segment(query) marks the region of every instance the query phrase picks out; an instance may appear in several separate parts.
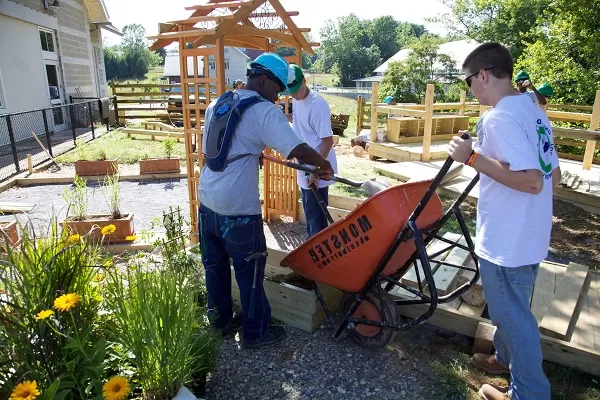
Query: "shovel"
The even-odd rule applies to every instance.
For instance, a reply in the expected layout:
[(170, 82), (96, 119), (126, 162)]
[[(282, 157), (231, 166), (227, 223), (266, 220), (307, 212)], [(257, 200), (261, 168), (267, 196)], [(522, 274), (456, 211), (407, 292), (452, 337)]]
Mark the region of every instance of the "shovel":
[[(354, 181), (335, 175), (330, 176), (330, 180), (346, 184), (353, 187), (358, 187), (368, 192), (370, 196), (375, 194), (392, 186), (389, 182), (376, 178), (361, 182)], [(313, 174), (317, 174), (318, 168), (309, 167), (299, 164), (283, 160), (273, 156), (262, 154), (263, 159), (299, 170)]]

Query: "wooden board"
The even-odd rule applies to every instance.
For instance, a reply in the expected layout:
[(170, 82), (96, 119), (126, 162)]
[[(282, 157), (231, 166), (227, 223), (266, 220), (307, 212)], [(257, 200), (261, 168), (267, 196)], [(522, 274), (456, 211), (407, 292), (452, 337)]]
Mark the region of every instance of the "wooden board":
[(571, 343), (590, 349), (600, 350), (600, 280), (597, 274), (590, 274), (590, 278), (589, 288), (586, 294), (582, 299), (581, 311), (572, 336)]
[(550, 304), (554, 296), (556, 279), (555, 272), (555, 267), (554, 265), (542, 262), (540, 265), (538, 275), (535, 283), (531, 303), (531, 309), (539, 325), (547, 311)]
[[(401, 279), (401, 283), (413, 287), (418, 288), (419, 286), (414, 265), (404, 274), (404, 275)], [(440, 251), (449, 246), (449, 244), (437, 239), (433, 239), (430, 243), (427, 248), (428, 255), (431, 255)], [(420, 261), (416, 261), (419, 267), (419, 279), (424, 289), (426, 285), (426, 281)], [(449, 240), (455, 241), (460, 239), (461, 235), (453, 233), (446, 233), (443, 237)], [(440, 264), (430, 262), (431, 268), (433, 274), (437, 270)], [(451, 250), (448, 251), (439, 255), (436, 259), (443, 261)]]
[(32, 203), (26, 203), (4, 202), (0, 202), (0, 213), (19, 213), (28, 212), (32, 210), (36, 205)]
[[(412, 143), (402, 143), (382, 142), (380, 143), (371, 141), (369, 144), (369, 155), (395, 161), (420, 161), (423, 153), (423, 146), (422, 142)], [(445, 159), (447, 155), (446, 151), (448, 143), (446, 140), (441, 142), (432, 142), (430, 148), (431, 160), (441, 159)]]
[[(438, 295), (441, 296), (448, 294), (453, 290), (453, 285), (461, 269), (445, 265), (441, 265), (434, 274), (434, 279)], [(467, 251), (458, 247), (455, 247), (446, 258), (444, 261), (456, 265), (463, 265), (470, 257), (470, 253)]]
[(540, 325), (540, 332), (549, 336), (564, 340), (569, 340), (575, 324), (577, 310), (582, 298), (587, 294), (583, 291), (587, 289), (589, 267), (574, 263), (570, 263), (561, 282), (557, 288), (552, 301)]

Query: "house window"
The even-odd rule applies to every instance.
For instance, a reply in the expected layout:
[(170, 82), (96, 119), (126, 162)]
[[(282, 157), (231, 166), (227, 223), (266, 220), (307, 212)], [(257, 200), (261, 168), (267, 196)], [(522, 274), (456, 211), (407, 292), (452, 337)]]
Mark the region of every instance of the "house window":
[(56, 52), (55, 47), (54, 35), (53, 32), (45, 30), (41, 30), (39, 31), (40, 35), (41, 47), (43, 51), (47, 52), (54, 53)]
[(228, 52), (228, 47), (224, 47), (224, 53), (227, 54)]
[(230, 78), (226, 78), (226, 84), (229, 85), (231, 84)]
[(209, 67), (212, 71), (213, 70), (216, 68), (215, 65), (215, 61), (209, 61)]
[(230, 63), (229, 61), (225, 61), (225, 68), (227, 71), (230, 67)]

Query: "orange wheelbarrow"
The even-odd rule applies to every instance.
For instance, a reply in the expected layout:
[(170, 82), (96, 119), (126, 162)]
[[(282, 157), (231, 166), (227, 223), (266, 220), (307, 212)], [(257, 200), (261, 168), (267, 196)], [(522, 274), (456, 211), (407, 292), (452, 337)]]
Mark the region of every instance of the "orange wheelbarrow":
[[(454, 162), (449, 157), (434, 179), (403, 184), (387, 188), (371, 196), (346, 216), (334, 223), (319, 196), (321, 207), (331, 224), (290, 253), (279, 263), (284, 267), (288, 267), (313, 282), (313, 287), (332, 327), (336, 323), (321, 294), (316, 283), (321, 283), (344, 291), (340, 306), (341, 319), (333, 336), (337, 339), (346, 328), (351, 339), (365, 348), (377, 348), (385, 346), (394, 339), (396, 332), (409, 329), (427, 320), (434, 312), (439, 304), (452, 301), (470, 288), (479, 278), (479, 269), (473, 243), (461, 213), (459, 207), (480, 178), (478, 174), (444, 214), (442, 203), (435, 191)], [(431, 266), (431, 262), (474, 272), (473, 278), (447, 295), (438, 296)], [(452, 264), (435, 258), (456, 247), (468, 251), (475, 262), (475, 268)], [(467, 246), (438, 236), (438, 232), (453, 215), (458, 222)], [(400, 320), (396, 305), (429, 304), (427, 310), (417, 318), (410, 320)], [(418, 290), (400, 282), (400, 278), (407, 272), (411, 265), (415, 266), (418, 285)], [(447, 243), (447, 247), (428, 256), (426, 247), (433, 238)], [(413, 294), (413, 298), (393, 298), (389, 292), (401, 288)], [(315, 172), (311, 168), (267, 157), (266, 158), (304, 171)], [(421, 283), (420, 272), (421, 269), (428, 287), (426, 292)], [(345, 179), (336, 177), (339, 182)]]

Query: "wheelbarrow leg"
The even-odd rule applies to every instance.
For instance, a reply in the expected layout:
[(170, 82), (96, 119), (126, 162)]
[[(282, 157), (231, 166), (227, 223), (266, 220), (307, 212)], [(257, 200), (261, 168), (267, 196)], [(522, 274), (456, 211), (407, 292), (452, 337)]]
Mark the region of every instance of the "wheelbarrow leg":
[(326, 303), (320, 291), (316, 282), (312, 281), (313, 288), (318, 299), (325, 312), (326, 315), (329, 323), (329, 327), (331, 328), (335, 327), (335, 321), (333, 317), (333, 316), (328, 308)]

